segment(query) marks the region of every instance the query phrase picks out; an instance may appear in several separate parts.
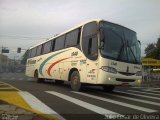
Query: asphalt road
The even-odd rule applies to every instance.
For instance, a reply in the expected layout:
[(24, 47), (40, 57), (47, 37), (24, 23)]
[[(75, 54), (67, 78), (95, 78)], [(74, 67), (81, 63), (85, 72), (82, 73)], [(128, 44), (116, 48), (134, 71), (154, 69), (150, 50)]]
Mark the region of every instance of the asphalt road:
[[(109, 93), (105, 92), (100, 88), (102, 87), (95, 87), (91, 86), (89, 87), (85, 87), (83, 91), (81, 92), (73, 92), (70, 87), (68, 83), (63, 84), (61, 85), (57, 85), (52, 81), (47, 81), (44, 83), (38, 83), (32, 79), (25, 76), (24, 74), (20, 73), (16, 73), (14, 74), (11, 73), (7, 74), (0, 74), (0, 81), (2, 81), (10, 84), (24, 92), (25, 92), (35, 98), (34, 100), (37, 100), (37, 104), (39, 101), (52, 110), (56, 112), (56, 114), (60, 115), (63, 119), (72, 120), (104, 120), (108, 118), (109, 117), (115, 117), (115, 115), (123, 116), (124, 114), (126, 119), (129, 117), (134, 117), (134, 119), (143, 119), (146, 117), (151, 117), (156, 119), (159, 117), (155, 114), (160, 114), (160, 88), (145, 88), (137, 87), (139, 88), (129, 87), (116, 87), (116, 88), (113, 92)], [(45, 110), (45, 106), (41, 106), (44, 107), (44, 112)], [(156, 115), (154, 116), (150, 116), (154, 114)]]

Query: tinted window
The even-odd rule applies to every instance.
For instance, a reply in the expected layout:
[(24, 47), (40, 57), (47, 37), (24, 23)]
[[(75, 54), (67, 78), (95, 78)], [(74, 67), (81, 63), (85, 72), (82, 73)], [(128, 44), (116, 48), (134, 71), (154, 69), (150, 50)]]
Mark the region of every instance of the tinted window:
[(48, 53), (51, 51), (51, 41), (44, 43), (43, 48), (43, 54)]
[(55, 40), (52, 40), (51, 52), (52, 51), (56, 50), (55, 49)]
[(37, 49), (36, 56), (42, 55), (41, 54), (42, 45), (38, 46)]
[(36, 55), (36, 48), (38, 47), (34, 48), (31, 50), (31, 57), (35, 57)]
[(83, 37), (88, 37), (96, 34), (97, 32), (97, 26), (96, 22), (93, 22), (89, 23), (84, 26), (83, 33)]
[(91, 22), (93, 23), (89, 23), (85, 25), (83, 29), (83, 32), (82, 39), (83, 37), (82, 42), (82, 47), (83, 51), (86, 56), (87, 57), (92, 60), (96, 60), (98, 56), (98, 45), (97, 30), (97, 26), (96, 22)]
[(31, 52), (31, 50), (28, 50), (28, 54), (27, 58), (30, 58)]
[(53, 50), (57, 50), (65, 48), (64, 47), (65, 36), (63, 35), (64, 36), (60, 36), (60, 37), (56, 39), (55, 45), (55, 49)]
[(79, 34), (80, 30), (78, 29), (75, 30), (71, 32), (66, 35), (65, 46), (65, 47), (76, 46), (79, 42)]

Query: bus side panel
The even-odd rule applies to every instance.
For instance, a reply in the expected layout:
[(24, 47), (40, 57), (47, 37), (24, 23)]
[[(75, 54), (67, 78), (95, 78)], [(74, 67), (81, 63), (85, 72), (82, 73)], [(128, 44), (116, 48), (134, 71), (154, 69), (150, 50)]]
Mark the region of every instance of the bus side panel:
[(33, 77), (34, 77), (34, 73), (36, 64), (36, 62), (35, 58), (31, 58), (27, 60), (26, 69), (26, 74), (25, 72), (26, 76)]

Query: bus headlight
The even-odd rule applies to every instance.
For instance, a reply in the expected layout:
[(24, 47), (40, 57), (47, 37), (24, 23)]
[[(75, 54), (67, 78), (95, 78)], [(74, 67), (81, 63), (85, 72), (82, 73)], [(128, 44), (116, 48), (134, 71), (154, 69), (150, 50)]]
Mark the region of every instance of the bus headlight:
[(142, 71), (137, 71), (136, 74), (136, 76), (142, 76)]
[(141, 83), (141, 80), (137, 80), (138, 83)]
[(102, 66), (101, 69), (107, 72), (114, 73), (116, 74), (117, 72), (118, 71), (114, 68), (107, 66)]

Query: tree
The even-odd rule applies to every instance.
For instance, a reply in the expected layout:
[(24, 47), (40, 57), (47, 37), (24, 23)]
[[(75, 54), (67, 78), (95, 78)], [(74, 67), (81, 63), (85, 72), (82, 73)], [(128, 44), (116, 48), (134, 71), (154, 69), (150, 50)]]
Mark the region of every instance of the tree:
[(157, 50), (156, 48), (156, 55), (157, 53), (156, 58), (159, 59), (160, 59), (160, 39), (159, 37), (156, 45)]
[(148, 44), (148, 45), (145, 49), (146, 58), (147, 57), (155, 58), (155, 53), (156, 55), (155, 51), (156, 53), (155, 49), (156, 51), (156, 47), (154, 43), (152, 43)]
[(21, 63), (24, 64), (26, 64), (28, 55), (29, 54), (29, 50), (26, 50), (26, 51), (22, 57)]
[(155, 58), (156, 59), (160, 59), (160, 39), (159, 37), (156, 44), (152, 43), (148, 44), (148, 45), (145, 49), (145, 51), (146, 57)]

